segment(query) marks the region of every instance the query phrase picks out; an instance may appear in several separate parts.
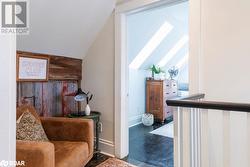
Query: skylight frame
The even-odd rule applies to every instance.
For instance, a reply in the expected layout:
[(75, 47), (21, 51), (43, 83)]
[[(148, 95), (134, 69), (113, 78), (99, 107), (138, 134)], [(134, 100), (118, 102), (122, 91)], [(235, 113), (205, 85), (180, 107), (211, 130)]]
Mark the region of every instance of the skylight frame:
[(129, 65), (130, 70), (131, 69), (135, 69), (135, 70), (139, 69), (142, 64), (151, 56), (153, 52), (161, 43), (166, 37), (173, 29), (174, 27), (170, 23), (166, 21), (162, 25), (158, 30), (147, 43), (141, 50)]
[(184, 47), (187, 42), (188, 44), (189, 39), (188, 35), (185, 35), (180, 38), (180, 39), (170, 50), (160, 61), (158, 64), (159, 67), (164, 67), (178, 52), (180, 50)]

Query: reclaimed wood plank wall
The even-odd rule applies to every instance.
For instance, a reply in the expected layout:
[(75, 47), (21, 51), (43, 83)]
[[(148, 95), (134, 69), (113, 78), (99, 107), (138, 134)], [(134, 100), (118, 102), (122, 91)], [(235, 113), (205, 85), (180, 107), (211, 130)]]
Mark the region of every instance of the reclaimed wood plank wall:
[[(68, 94), (75, 92), (78, 88), (81, 82), (82, 74), (82, 60), (64, 57), (49, 55), (45, 55), (50, 57), (49, 72), (49, 82), (17, 82), (17, 106), (19, 106), (26, 102), (30, 101), (28, 100), (24, 101), (24, 97), (28, 97), (35, 96), (35, 107), (39, 115), (44, 117), (53, 116), (64, 116), (70, 113), (78, 111), (78, 104), (74, 100), (73, 96), (64, 96)], [(18, 51), (17, 54), (26, 54), (36, 56), (38, 57), (45, 54), (39, 54), (27, 52), (22, 52)]]
[(81, 81), (82, 77), (82, 60), (71, 58), (56, 56), (50, 56), (49, 76), (49, 80), (70, 80)]

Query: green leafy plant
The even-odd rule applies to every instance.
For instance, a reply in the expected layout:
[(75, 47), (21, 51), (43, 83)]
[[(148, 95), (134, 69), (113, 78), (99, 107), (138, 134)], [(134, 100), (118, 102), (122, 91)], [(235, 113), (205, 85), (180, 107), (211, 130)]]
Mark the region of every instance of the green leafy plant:
[(149, 69), (152, 73), (152, 77), (153, 79), (155, 74), (165, 73), (165, 71), (161, 68), (154, 65), (152, 65)]

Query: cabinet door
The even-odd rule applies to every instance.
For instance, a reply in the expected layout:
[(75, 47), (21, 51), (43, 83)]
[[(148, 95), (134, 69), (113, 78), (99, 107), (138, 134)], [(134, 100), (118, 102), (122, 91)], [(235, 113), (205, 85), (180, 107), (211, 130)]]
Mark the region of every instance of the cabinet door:
[(147, 112), (152, 113), (156, 118), (161, 119), (162, 115), (162, 99), (163, 97), (162, 82), (147, 82)]

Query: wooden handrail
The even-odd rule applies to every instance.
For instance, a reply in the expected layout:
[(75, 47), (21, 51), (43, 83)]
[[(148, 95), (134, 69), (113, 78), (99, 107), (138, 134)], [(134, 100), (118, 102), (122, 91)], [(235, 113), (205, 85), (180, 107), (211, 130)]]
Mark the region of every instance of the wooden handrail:
[(189, 97), (178, 98), (166, 100), (167, 105), (170, 106), (192, 108), (211, 109), (229, 111), (233, 111), (246, 112), (250, 112), (250, 104), (248, 103), (239, 103), (223, 102), (207, 101), (201, 100), (203, 101), (194, 101), (200, 99), (201, 99), (205, 97), (205, 94), (195, 94), (197, 95), (187, 96)]
[(197, 94), (191, 95), (180, 97), (169, 99), (172, 100), (195, 100), (204, 99), (205, 98), (205, 94), (203, 93), (199, 93)]

